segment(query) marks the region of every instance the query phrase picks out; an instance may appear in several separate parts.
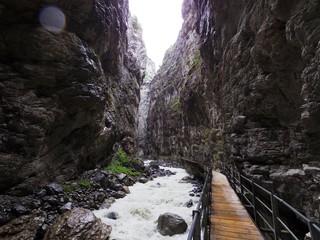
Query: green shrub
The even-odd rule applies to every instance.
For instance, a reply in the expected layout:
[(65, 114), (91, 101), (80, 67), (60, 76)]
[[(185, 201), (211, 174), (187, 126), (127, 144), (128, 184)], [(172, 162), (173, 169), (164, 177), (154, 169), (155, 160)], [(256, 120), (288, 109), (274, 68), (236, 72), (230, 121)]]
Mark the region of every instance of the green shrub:
[(91, 182), (89, 180), (85, 179), (79, 179), (75, 182), (79, 183), (77, 184), (83, 187), (86, 187), (87, 188), (91, 186)]
[(108, 166), (103, 169), (108, 170), (115, 174), (122, 173), (123, 173), (130, 176), (137, 176), (141, 174), (141, 173), (136, 171), (130, 167), (131, 165), (131, 163), (133, 163), (138, 160), (129, 157), (120, 147), (114, 155), (111, 165)]
[(72, 192), (76, 190), (77, 188), (77, 187), (72, 185), (66, 184), (67, 185), (63, 185), (63, 188), (65, 192)]

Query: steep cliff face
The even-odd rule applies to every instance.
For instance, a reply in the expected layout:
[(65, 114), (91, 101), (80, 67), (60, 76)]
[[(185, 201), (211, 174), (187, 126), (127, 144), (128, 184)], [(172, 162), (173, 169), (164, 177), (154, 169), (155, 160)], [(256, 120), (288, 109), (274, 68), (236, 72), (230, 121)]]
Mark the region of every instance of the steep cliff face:
[[(155, 85), (152, 114), (149, 118), (150, 130), (150, 141), (158, 144), (151, 151), (159, 155), (176, 156), (176, 149), (180, 149), (179, 155), (195, 157), (195, 153), (187, 142), (186, 135), (180, 138), (182, 132), (193, 127), (194, 132), (190, 131), (190, 139), (198, 133), (197, 143), (208, 139), (210, 148), (207, 155), (214, 164), (221, 160), (230, 164), (235, 164), (241, 171), (270, 189), (274, 190), (283, 198), (312, 218), (319, 219), (320, 184), (319, 139), (319, 111), (319, 60), (320, 44), (319, 11), (320, 5), (319, 1), (283, 1), (265, 0), (253, 1), (231, 0), (227, 1), (215, 0), (188, 0), (183, 4), (192, 8), (185, 8), (185, 15), (194, 14), (194, 25), (197, 32), (193, 33), (191, 29), (179, 38), (178, 43), (171, 56), (183, 56), (191, 47), (182, 44), (193, 34), (198, 37), (192, 41), (200, 51), (201, 69), (195, 80), (196, 88), (188, 87), (189, 97), (185, 99), (178, 89), (187, 82), (186, 76), (180, 73), (181, 79), (173, 81), (170, 73), (160, 76), (165, 87), (160, 89), (161, 84)], [(178, 95), (180, 110), (170, 115), (170, 102), (173, 98)], [(167, 91), (168, 85), (171, 89), (169, 94), (161, 94), (161, 91)], [(200, 129), (205, 125), (207, 134)], [(180, 60), (184, 69), (187, 64)], [(164, 61), (170, 62), (168, 58)]]
[(265, 185), (275, 190), (286, 200), (303, 211), (309, 216), (319, 220), (319, 179), (320, 175), (319, 162), (319, 121), (319, 92), (317, 87), (319, 82), (319, 49), (320, 31), (319, 24), (320, 18), (319, 11), (320, 3), (316, 1), (262, 1), (197, 1), (197, 5), (200, 12), (198, 26), (204, 43), (201, 48), (207, 66), (212, 76), (212, 87), (224, 134), (225, 160), (233, 162), (248, 175)]
[(129, 153), (134, 151), (136, 127), (136, 117), (139, 100), (139, 86), (143, 78), (146, 61), (135, 57), (143, 47), (138, 47), (139, 35), (133, 27), (128, 30), (128, 0), (62, 1), (4, 1), (0, 3), (0, 97), (0, 193), (10, 189), (11, 193), (22, 194), (29, 191), (36, 185), (52, 180), (63, 180), (71, 177), (78, 172), (107, 162), (115, 144), (121, 144)]
[(209, 153), (211, 131), (214, 131), (209, 127), (212, 122), (211, 113), (211, 104), (208, 100), (208, 94), (206, 91), (208, 78), (203, 74), (202, 60), (199, 52), (200, 36), (196, 30), (196, 26), (197, 18), (196, 9), (192, 1), (185, 1), (182, 10), (184, 21), (182, 28), (176, 43), (167, 51), (162, 65), (151, 83), (151, 103), (147, 122), (148, 126), (148, 130), (147, 137), (148, 141), (146, 153), (154, 157), (167, 157), (179, 159), (182, 157), (189, 158), (194, 155), (199, 161), (203, 161)]
[(143, 80), (143, 82), (140, 89), (140, 99), (138, 113), (138, 156), (143, 157), (145, 156), (144, 151), (146, 143), (147, 131), (147, 119), (148, 113), (150, 106), (150, 97), (151, 99), (150, 92), (151, 82), (154, 77), (156, 73), (156, 70), (154, 62), (150, 59), (148, 58), (145, 72), (145, 76)]

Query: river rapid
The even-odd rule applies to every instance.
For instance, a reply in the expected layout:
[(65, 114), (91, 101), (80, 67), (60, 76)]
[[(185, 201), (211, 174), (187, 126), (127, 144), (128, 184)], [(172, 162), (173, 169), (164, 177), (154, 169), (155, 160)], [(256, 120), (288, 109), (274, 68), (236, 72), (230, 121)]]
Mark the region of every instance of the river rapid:
[[(159, 177), (144, 184), (138, 183), (129, 188), (130, 192), (127, 196), (121, 199), (117, 199), (115, 203), (108, 209), (94, 211), (94, 214), (101, 219), (105, 223), (112, 226), (112, 231), (110, 239), (121, 240), (168, 240), (166, 239), (182, 240), (186, 240), (192, 221), (192, 210), (196, 208), (199, 198), (195, 196), (193, 197), (189, 196), (189, 192), (195, 187), (190, 183), (180, 183), (179, 181), (188, 174), (185, 170), (180, 168), (161, 167), (165, 169), (177, 173), (168, 177)], [(160, 214), (167, 213), (165, 212), (175, 213), (182, 217), (188, 224), (188, 228), (185, 233), (172, 236), (162, 236), (157, 230), (157, 220)], [(116, 220), (107, 218), (107, 215), (112, 212), (118, 215)], [(191, 198), (194, 204), (191, 208), (186, 207), (186, 204)]]

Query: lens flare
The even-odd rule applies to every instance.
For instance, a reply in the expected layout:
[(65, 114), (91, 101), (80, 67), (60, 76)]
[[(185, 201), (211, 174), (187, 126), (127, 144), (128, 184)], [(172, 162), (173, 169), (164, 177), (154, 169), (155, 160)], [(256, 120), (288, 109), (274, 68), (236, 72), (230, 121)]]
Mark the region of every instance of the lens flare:
[(57, 6), (49, 5), (42, 8), (39, 15), (39, 19), (41, 26), (49, 31), (55, 32), (59, 32), (63, 30), (65, 26), (65, 16), (61, 9), (60, 10)]

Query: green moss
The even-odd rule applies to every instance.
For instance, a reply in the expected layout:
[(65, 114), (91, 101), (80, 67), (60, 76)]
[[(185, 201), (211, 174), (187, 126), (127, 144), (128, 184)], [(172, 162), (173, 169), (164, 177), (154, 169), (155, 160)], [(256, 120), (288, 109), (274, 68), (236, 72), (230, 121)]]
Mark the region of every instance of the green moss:
[(72, 185), (66, 184), (67, 185), (63, 185), (63, 188), (65, 192), (72, 192), (76, 190), (77, 188), (77, 187)]
[(130, 168), (123, 166), (122, 166), (118, 164), (113, 164), (109, 166), (104, 169), (109, 170), (113, 173), (116, 174), (123, 173), (130, 176), (138, 176), (142, 173), (133, 170)]
[(141, 175), (141, 173), (134, 170), (130, 167), (132, 163), (133, 163), (138, 160), (129, 157), (120, 147), (115, 154), (112, 160), (112, 164), (104, 168), (106, 170), (108, 170), (115, 174), (122, 173), (123, 173), (130, 176), (136, 176)]
[(83, 187), (86, 187), (87, 188), (91, 186), (91, 182), (89, 180), (85, 179), (79, 179), (75, 182), (79, 183), (77, 184)]
[(178, 98), (175, 99), (171, 102), (169, 106), (170, 110), (175, 110), (175, 111), (180, 109), (181, 105), (180, 99)]

